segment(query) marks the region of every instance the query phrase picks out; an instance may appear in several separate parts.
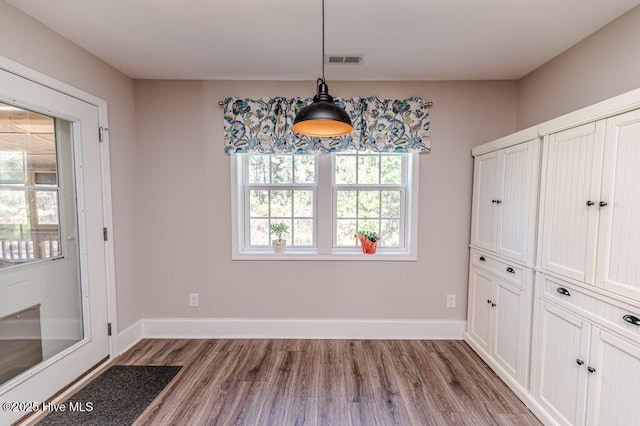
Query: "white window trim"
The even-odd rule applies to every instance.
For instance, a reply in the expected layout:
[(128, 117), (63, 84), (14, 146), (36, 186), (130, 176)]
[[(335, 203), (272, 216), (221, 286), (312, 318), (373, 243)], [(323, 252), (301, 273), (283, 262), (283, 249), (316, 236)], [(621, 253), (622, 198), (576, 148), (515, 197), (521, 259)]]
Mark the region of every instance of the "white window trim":
[(243, 178), (243, 168), (240, 155), (230, 154), (231, 202), (232, 256), (232, 260), (315, 260), (324, 261), (331, 260), (360, 261), (417, 261), (417, 254), (419, 174), (419, 153), (409, 154), (407, 161), (407, 176), (412, 176), (407, 182), (405, 195), (406, 199), (405, 217), (405, 248), (380, 248), (376, 254), (372, 255), (363, 254), (359, 246), (352, 248), (333, 248), (333, 224), (335, 220), (333, 211), (332, 168), (332, 155), (318, 155), (315, 168), (318, 172), (316, 205), (314, 206), (317, 219), (316, 238), (317, 247), (312, 248), (287, 246), (283, 254), (275, 254), (271, 248), (245, 248), (244, 216), (245, 212), (243, 188), (240, 184)]

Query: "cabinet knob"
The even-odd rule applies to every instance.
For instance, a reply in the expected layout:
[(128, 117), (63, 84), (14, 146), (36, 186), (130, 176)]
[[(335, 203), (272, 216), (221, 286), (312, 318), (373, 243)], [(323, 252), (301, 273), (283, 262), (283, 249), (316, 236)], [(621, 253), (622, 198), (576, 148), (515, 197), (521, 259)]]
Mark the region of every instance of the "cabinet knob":
[(640, 326), (640, 318), (637, 317), (632, 315), (626, 315), (622, 318), (627, 322), (634, 325)]
[(497, 200), (494, 199), (493, 198), (492, 203), (496, 204), (494, 203), (497, 203)]
[(558, 287), (557, 290), (557, 292), (563, 295), (570, 296), (570, 293), (566, 288), (562, 287)]
[(507, 269), (506, 267), (506, 271), (510, 273), (515, 273), (515, 271), (512, 267), (508, 267)]
[(496, 200), (497, 205), (498, 204), (501, 204), (502, 202), (502, 200)]
[(604, 207), (608, 205), (608, 203), (603, 201), (600, 201), (599, 203), (599, 207)]
[(582, 365), (584, 364), (584, 361), (580, 359), (576, 359), (576, 363), (581, 366)]
[(491, 304), (492, 307), (496, 307), (496, 304), (495, 303), (491, 303)]
[(486, 258), (484, 256), (480, 256), (482, 257), (479, 257), (479, 260), (484, 262), (485, 260), (486, 262)]
[(487, 300), (487, 303), (490, 304), (493, 302), (491, 300)]
[(589, 201), (586, 202), (586, 205), (589, 207), (593, 206), (594, 204), (595, 206), (595, 202), (589, 200)]
[(587, 370), (589, 373), (593, 373), (597, 370), (596, 369), (590, 366), (589, 367), (588, 365)]

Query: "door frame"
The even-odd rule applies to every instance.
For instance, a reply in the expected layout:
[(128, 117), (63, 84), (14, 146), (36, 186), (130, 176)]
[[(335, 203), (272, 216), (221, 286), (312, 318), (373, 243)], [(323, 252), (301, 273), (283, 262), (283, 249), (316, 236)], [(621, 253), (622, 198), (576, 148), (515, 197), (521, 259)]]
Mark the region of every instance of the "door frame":
[(98, 108), (98, 122), (102, 135), (100, 146), (102, 189), (104, 226), (108, 229), (108, 237), (105, 243), (105, 256), (107, 303), (107, 311), (108, 321), (111, 325), (112, 332), (108, 339), (109, 343), (109, 357), (114, 358), (118, 353), (118, 330), (116, 300), (114, 252), (113, 235), (113, 228), (110, 163), (110, 151), (108, 125), (108, 108), (105, 100), (88, 93), (0, 55), (0, 69), (24, 78), (33, 82), (93, 105)]

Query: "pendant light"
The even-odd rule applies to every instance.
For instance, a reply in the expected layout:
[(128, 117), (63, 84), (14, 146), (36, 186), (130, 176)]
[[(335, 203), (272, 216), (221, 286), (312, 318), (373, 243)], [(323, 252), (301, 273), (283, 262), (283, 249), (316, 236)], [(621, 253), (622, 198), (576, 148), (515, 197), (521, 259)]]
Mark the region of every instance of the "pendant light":
[(313, 99), (313, 103), (303, 108), (296, 116), (294, 121), (293, 130), (298, 133), (309, 136), (324, 137), (342, 136), (350, 133), (353, 129), (351, 121), (346, 111), (333, 103), (333, 98), (330, 94), (324, 77), (325, 39), (324, 8), (324, 0), (322, 0), (322, 78), (317, 78), (317, 92)]

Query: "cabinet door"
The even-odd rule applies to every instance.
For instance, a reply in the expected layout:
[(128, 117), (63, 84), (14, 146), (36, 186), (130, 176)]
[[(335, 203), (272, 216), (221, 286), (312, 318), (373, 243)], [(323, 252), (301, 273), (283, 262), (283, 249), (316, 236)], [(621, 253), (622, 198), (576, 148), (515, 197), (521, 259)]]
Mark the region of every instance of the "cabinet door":
[(586, 404), (587, 377), (586, 364), (588, 357), (590, 325), (561, 309), (541, 301), (539, 312), (539, 342), (537, 351), (534, 355), (536, 359), (535, 373), (532, 377), (536, 399), (561, 425), (580, 425), (584, 423)]
[(597, 269), (596, 285), (625, 296), (640, 300), (640, 110), (607, 119), (602, 191), (600, 201), (607, 202), (606, 206), (600, 208), (600, 224), (598, 242)]
[(501, 188), (498, 207), (498, 223), (497, 252), (507, 257), (520, 261), (524, 261), (525, 248), (529, 231), (528, 223), (530, 214), (529, 193), (531, 174), (531, 151), (532, 143), (528, 142), (510, 147), (503, 150), (500, 157), (501, 169), (500, 184)]
[(469, 333), (479, 346), (481, 346), (488, 354), (490, 351), (490, 339), (492, 328), (492, 310), (491, 306), (492, 300), (492, 276), (476, 267), (472, 267), (470, 272), (469, 313)]
[(498, 206), (497, 202), (499, 191), (498, 185), (499, 171), (498, 152), (492, 152), (476, 157), (475, 161), (474, 178), (474, 194), (472, 220), (472, 245), (495, 252)]
[(518, 378), (519, 364), (523, 342), (522, 323), (525, 313), (523, 290), (511, 284), (497, 278), (493, 281), (495, 282), (493, 302), (497, 306), (493, 307), (494, 323), (494, 330), (492, 342), (492, 354), (497, 362), (514, 378)]
[(604, 133), (604, 120), (551, 135), (546, 140), (547, 157), (544, 190), (542, 257), (542, 268), (584, 282), (593, 284), (598, 212), (598, 205), (600, 190)]
[(592, 339), (592, 345), (590, 363), (595, 371), (589, 375), (589, 398), (587, 424), (599, 425), (634, 426), (640, 424), (640, 386), (640, 348), (601, 330), (594, 328)]

